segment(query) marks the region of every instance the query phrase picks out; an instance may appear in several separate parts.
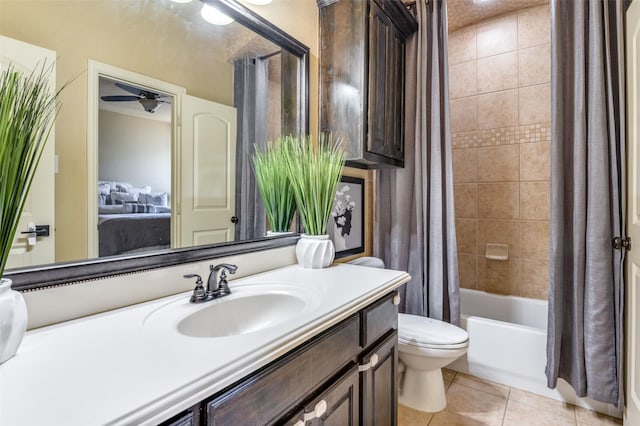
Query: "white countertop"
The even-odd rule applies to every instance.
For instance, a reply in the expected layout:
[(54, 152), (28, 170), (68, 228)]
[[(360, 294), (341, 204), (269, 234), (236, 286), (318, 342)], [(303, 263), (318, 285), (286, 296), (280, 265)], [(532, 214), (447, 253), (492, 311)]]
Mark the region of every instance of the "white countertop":
[[(168, 305), (181, 305), (180, 309), (193, 309), (188, 300), (190, 293), (185, 293), (27, 332), (16, 356), (0, 366), (0, 426), (115, 425), (137, 425), (156, 424), (206, 398), (270, 362), (317, 334), (341, 321), (386, 293), (399, 287), (411, 278), (403, 272), (339, 264), (322, 270), (303, 269), (295, 265), (229, 282), (231, 290), (253, 284), (274, 283), (296, 286), (315, 295), (312, 307), (290, 320), (261, 331), (241, 335), (216, 338), (198, 338), (182, 336), (171, 326), (159, 326), (153, 317)], [(224, 303), (224, 299), (206, 303)]]

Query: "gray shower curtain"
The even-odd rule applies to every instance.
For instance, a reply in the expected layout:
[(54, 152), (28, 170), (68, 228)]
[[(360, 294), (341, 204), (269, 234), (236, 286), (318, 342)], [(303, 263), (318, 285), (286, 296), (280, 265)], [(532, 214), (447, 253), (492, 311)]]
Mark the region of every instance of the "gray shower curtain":
[(549, 387), (555, 387), (559, 377), (568, 381), (580, 396), (585, 396), (621, 407), (622, 398), (623, 320), (623, 252), (612, 247), (612, 240), (624, 232), (625, 152), (624, 6), (622, 1), (594, 0), (551, 0), (552, 106), (552, 165), (549, 312), (546, 373)]
[(237, 110), (237, 121), (238, 125), (236, 151), (236, 216), (240, 219), (235, 228), (235, 240), (237, 241), (264, 237), (266, 232), (266, 215), (265, 208), (258, 189), (251, 161), (251, 156), (255, 150), (254, 143), (262, 147), (266, 146), (267, 138), (268, 78), (268, 59), (262, 59), (249, 56), (234, 61), (234, 106)]
[(447, 61), (447, 17), (445, 0), (417, 0), (416, 5), (419, 30), (408, 40), (406, 48), (405, 130), (405, 168), (380, 170), (378, 178), (374, 254), (383, 259), (387, 267), (410, 272), (412, 279), (403, 289), (401, 311), (431, 317), (459, 324), (459, 287), (453, 194), (452, 160), (449, 121)]

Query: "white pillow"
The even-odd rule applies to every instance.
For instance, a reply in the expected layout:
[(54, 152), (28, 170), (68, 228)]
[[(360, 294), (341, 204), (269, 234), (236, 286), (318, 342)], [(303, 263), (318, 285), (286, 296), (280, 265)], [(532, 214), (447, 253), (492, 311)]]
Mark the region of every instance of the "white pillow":
[(168, 194), (165, 192), (160, 192), (158, 193), (143, 193), (139, 195), (139, 202), (146, 204), (152, 204), (157, 206), (168, 207)]
[(110, 195), (112, 204), (121, 205), (125, 203), (134, 202), (138, 202), (138, 193), (116, 192), (112, 192)]

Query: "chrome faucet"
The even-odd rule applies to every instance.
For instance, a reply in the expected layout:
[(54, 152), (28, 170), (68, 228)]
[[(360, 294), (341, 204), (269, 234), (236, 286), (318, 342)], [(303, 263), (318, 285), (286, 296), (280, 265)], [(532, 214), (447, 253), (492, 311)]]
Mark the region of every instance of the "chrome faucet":
[[(227, 271), (231, 274), (235, 274), (238, 268), (236, 265), (222, 263), (216, 266), (210, 265), (210, 274), (208, 280), (206, 290), (203, 286), (202, 278), (196, 274), (190, 274), (182, 276), (185, 278), (197, 278), (196, 282), (196, 286), (190, 299), (190, 303), (201, 303), (232, 294), (228, 286), (226, 272)], [(220, 281), (218, 282), (217, 274), (221, 269)]]
[[(210, 265), (210, 274), (208, 280), (207, 293), (214, 295), (213, 298), (227, 296), (225, 295), (232, 294), (228, 286), (226, 272), (227, 271), (231, 274), (235, 274), (238, 268), (236, 265), (222, 263), (216, 266)], [(218, 283), (217, 272), (221, 270), (220, 280)]]

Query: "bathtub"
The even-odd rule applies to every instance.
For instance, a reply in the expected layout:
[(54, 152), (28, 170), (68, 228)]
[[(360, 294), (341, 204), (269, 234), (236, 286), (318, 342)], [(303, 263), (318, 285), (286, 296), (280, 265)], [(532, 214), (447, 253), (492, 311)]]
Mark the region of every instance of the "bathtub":
[(594, 410), (610, 415), (617, 416), (621, 414), (613, 406), (577, 396), (572, 388), (560, 378), (556, 389), (547, 389), (545, 371), (546, 359), (547, 301), (511, 296), (503, 296), (475, 290), (461, 289), (461, 326), (466, 329), (469, 335), (470, 343), (467, 354), (453, 363), (448, 368), (467, 374)]

